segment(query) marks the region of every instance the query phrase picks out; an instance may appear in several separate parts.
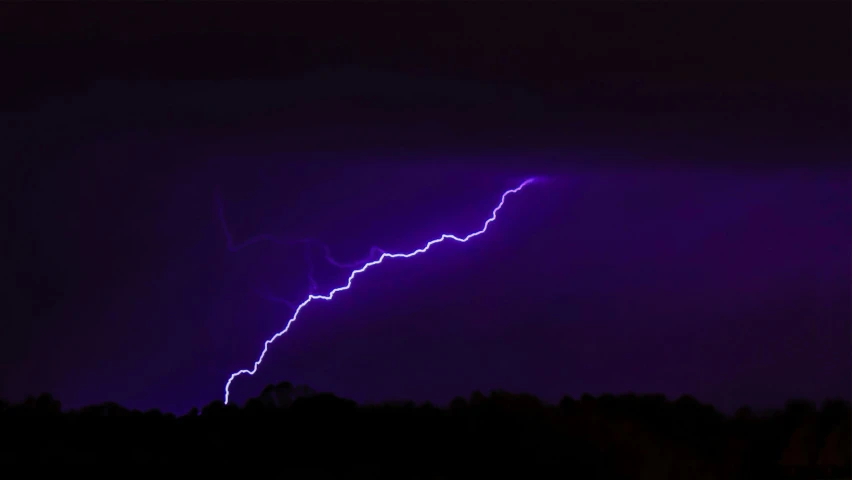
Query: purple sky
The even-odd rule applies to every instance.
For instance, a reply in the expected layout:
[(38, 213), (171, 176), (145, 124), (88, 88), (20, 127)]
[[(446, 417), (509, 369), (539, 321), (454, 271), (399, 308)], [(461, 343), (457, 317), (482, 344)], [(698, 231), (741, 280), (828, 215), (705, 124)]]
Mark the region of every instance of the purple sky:
[[(447, 243), (415, 259), (389, 261), (358, 277), (351, 290), (305, 310), (286, 336), (275, 342), (256, 376), (236, 379), (232, 399), (242, 402), (270, 383), (289, 381), (362, 401), (405, 399), (442, 403), (481, 388), (527, 391), (552, 402), (568, 395), (635, 392), (688, 393), (728, 411), (743, 404), (775, 407), (791, 397), (850, 397), (850, 263), (849, 74), (836, 67), (849, 57), (847, 37), (828, 21), (849, 18), (836, 12), (807, 16), (798, 9), (772, 5), (773, 13), (695, 13), (703, 22), (639, 9), (622, 17), (585, 5), (570, 29), (559, 15), (478, 16), (476, 25), (438, 11), (424, 32), (395, 14), (336, 25), (336, 36), (307, 29), (308, 21), (258, 30), (290, 31), (292, 38), (251, 42), (242, 37), (145, 35), (108, 21), (120, 43), (38, 36), (22, 19), (1, 27), (21, 30), (0, 52), (16, 65), (0, 116), (5, 162), (2, 178), (4, 224), (3, 319), (0, 341), (0, 397), (16, 400), (48, 390), (70, 407), (111, 400), (131, 407), (183, 412), (221, 398), (230, 373), (252, 365), (267, 338), (283, 327), (292, 310), (269, 296), (300, 302), (309, 290), (304, 246), (264, 242), (231, 253), (217, 213), (217, 194), (236, 242), (261, 234), (326, 243), (339, 261), (356, 260), (376, 246), (391, 252), (407, 252), (444, 233), (463, 235), (480, 228), (503, 192), (532, 175), (549, 179), (510, 198), (489, 232), (467, 244)], [(323, 263), (320, 243), (311, 254), (321, 293), (343, 284), (349, 272)], [(191, 16), (160, 28), (195, 32)], [(53, 22), (69, 31), (83, 26), (64, 16)]]
[[(237, 242), (259, 233), (325, 241), (340, 260), (357, 259), (375, 245), (389, 251), (408, 251), (445, 232), (466, 234), (479, 228), (504, 191), (529, 174), (545, 174), (549, 180), (510, 198), (490, 231), (469, 244), (445, 244), (418, 258), (390, 261), (360, 276), (352, 289), (327, 304), (310, 305), (285, 337), (275, 343), (256, 377), (239, 377), (232, 390), (235, 401), (258, 393), (266, 384), (286, 380), (364, 401), (403, 398), (446, 402), (454, 395), (495, 388), (528, 391), (554, 401), (564, 394), (636, 392), (690, 393), (727, 409), (743, 403), (771, 406), (791, 396), (822, 397), (849, 394), (849, 187), (846, 172), (782, 169), (749, 173), (707, 169), (622, 171), (579, 169), (526, 173), (519, 158), (516, 169), (436, 164), (379, 163), (313, 169), (295, 163), (279, 166), (249, 158), (235, 158), (204, 170), (176, 168), (171, 176), (129, 177), (125, 183), (63, 184), (64, 205), (42, 205), (40, 248), (50, 253), (51, 280), (37, 298), (44, 311), (23, 328), (15, 342), (29, 346), (5, 374), (5, 384), (28, 392), (53, 391), (70, 406), (110, 399), (129, 405), (182, 411), (220, 397), (229, 373), (252, 364), (267, 337), (280, 329), (292, 314), (288, 306), (263, 299), (265, 293), (300, 302), (308, 290), (303, 246), (260, 243), (232, 254), (215, 213), (214, 186), (221, 192), (230, 229)], [(320, 292), (342, 285), (349, 272), (323, 264), (319, 244), (313, 257)]]

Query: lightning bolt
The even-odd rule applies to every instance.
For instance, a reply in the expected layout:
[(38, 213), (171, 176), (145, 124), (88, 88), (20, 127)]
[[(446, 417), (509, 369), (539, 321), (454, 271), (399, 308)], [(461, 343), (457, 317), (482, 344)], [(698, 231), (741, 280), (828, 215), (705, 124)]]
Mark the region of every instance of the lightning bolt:
[[(464, 243), (486, 232), (490, 224), (497, 219), (497, 214), (502, 208), (507, 197), (520, 191), (528, 185), (534, 182), (536, 178), (531, 178), (526, 180), (517, 187), (506, 191), (502, 194), (499, 204), (493, 209), (490, 217), (484, 223), (481, 229), (462, 238), (451, 234), (442, 234), (439, 238), (431, 240), (424, 246), (408, 253), (391, 253), (383, 252), (379, 258), (368, 262), (359, 268), (351, 272), (346, 285), (334, 289), (325, 295), (311, 294), (300, 304), (296, 307), (292, 316), (286, 323), (283, 329), (265, 341), (263, 350), (251, 369), (243, 369), (231, 374), (225, 386), (224, 404), (228, 404), (231, 384), (238, 377), (246, 374), (254, 376), (268, 351), (270, 345), (280, 337), (287, 333), (290, 327), (298, 317), (302, 310), (312, 302), (318, 300), (330, 301), (337, 293), (350, 289), (353, 281), (357, 276), (371, 267), (381, 264), (387, 259), (398, 258), (410, 258), (426, 252), (434, 245), (449, 240)], [(263, 235), (253, 238), (239, 245), (237, 249), (242, 248), (258, 241), (267, 240), (278, 240), (268, 235)], [(232, 239), (225, 226), (230, 249), (234, 252)]]

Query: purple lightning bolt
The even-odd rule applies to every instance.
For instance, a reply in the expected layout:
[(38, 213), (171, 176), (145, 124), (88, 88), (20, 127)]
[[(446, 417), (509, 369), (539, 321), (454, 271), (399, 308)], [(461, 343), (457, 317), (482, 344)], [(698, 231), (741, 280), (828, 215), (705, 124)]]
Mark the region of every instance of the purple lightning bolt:
[[(280, 331), (265, 341), (263, 350), (259, 357), (254, 363), (251, 370), (245, 369), (232, 373), (225, 386), (225, 394), (224, 403), (228, 404), (231, 384), (237, 377), (246, 374), (254, 376), (268, 351), (270, 345), (277, 339), (285, 334), (296, 319), (303, 308), (315, 300), (331, 301), (336, 293), (349, 289), (355, 277), (373, 266), (380, 264), (387, 258), (409, 258), (426, 252), (434, 245), (449, 239), (461, 243), (465, 243), (471, 239), (480, 235), (486, 231), (488, 227), (497, 218), (497, 213), (503, 206), (507, 196), (519, 192), (536, 179), (530, 178), (517, 187), (504, 192), (498, 205), (493, 209), (491, 217), (487, 219), (480, 230), (473, 232), (462, 238), (451, 234), (443, 234), (438, 238), (430, 241), (423, 247), (408, 253), (392, 253), (383, 252), (379, 258), (365, 264), (356, 270), (352, 271), (345, 286), (338, 287), (332, 290), (326, 295), (310, 294), (307, 299), (297, 306), (292, 316), (285, 325), (284, 329)], [(228, 235), (229, 245), (232, 245), (230, 235)], [(248, 244), (253, 242), (245, 242), (239, 248)], [(268, 239), (256, 237), (260, 240)]]

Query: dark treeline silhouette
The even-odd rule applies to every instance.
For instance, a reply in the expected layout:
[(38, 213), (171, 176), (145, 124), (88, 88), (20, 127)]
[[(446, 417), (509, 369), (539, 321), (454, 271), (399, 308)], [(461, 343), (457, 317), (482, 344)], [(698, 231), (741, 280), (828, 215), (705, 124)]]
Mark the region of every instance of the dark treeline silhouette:
[(143, 412), (108, 403), (63, 412), (60, 402), (47, 393), (19, 404), (0, 403), (0, 431), (3, 439), (0, 462), (66, 461), (73, 462), (151, 461), (225, 463), (236, 461), (268, 466), (272, 460), (292, 468), (342, 467), (365, 474), (388, 469), (398, 476), (451, 475), (465, 467), (534, 466), (544, 464), (580, 478), (692, 478), (846, 478), (850, 476), (850, 404), (843, 400), (827, 400), (820, 406), (808, 401), (789, 401), (783, 410), (758, 415), (746, 406), (727, 416), (687, 395), (672, 401), (661, 395), (584, 395), (578, 399), (566, 397), (557, 405), (548, 405), (532, 395), (495, 391), (487, 396), (476, 391), (468, 398), (458, 397), (446, 408), (409, 402), (366, 405), (284, 382), (268, 388), (241, 407), (217, 401), (180, 417), (155, 410)]

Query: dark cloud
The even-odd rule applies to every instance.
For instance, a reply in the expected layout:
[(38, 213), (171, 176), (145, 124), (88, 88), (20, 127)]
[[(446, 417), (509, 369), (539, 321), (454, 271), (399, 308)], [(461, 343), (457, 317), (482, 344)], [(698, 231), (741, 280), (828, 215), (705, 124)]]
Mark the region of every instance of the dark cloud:
[[(96, 38), (32, 42), (20, 31), (8, 48), (11, 60), (37, 56), (45, 61), (9, 79), (21, 91), (2, 112), (7, 171), (3, 183), (7, 257), (1, 395), (12, 397), (49, 390), (71, 406), (111, 399), (128, 406), (184, 410), (219, 397), (229, 373), (250, 366), (266, 339), (291, 315), (286, 303), (265, 300), (264, 295), (296, 301), (309, 289), (303, 244), (260, 243), (239, 252), (228, 251), (215, 200), (219, 195), (235, 242), (260, 234), (324, 242), (341, 262), (361, 258), (374, 246), (390, 251), (412, 250), (445, 231), (461, 234), (479, 228), (504, 190), (533, 175), (547, 179), (509, 202), (493, 231), (470, 245), (447, 245), (421, 258), (384, 264), (331, 304), (312, 306), (270, 353), (257, 378), (239, 380), (233, 388), (237, 399), (256, 395), (267, 384), (286, 380), (362, 400), (406, 397), (444, 401), (477, 388), (527, 390), (550, 400), (587, 391), (691, 393), (728, 409), (743, 403), (775, 404), (791, 396), (848, 396), (849, 244), (848, 91), (827, 47), (824, 58), (806, 58), (780, 33), (790, 16), (760, 18), (771, 24), (760, 36), (738, 21), (727, 20), (729, 43), (718, 44), (678, 23), (682, 44), (658, 32), (631, 49), (627, 32), (596, 48), (576, 46), (642, 24), (614, 19), (611, 33), (555, 28), (555, 19), (504, 40), (500, 29), (481, 41), (449, 26), (427, 43), (396, 24), (398, 43), (369, 35), (348, 46), (322, 34), (298, 48), (299, 39), (236, 41), (226, 34), (153, 40), (127, 32), (123, 51)], [(322, 245), (311, 256), (320, 290), (338, 286), (347, 273), (322, 262)], [(827, 27), (810, 40), (815, 48), (831, 44)]]

